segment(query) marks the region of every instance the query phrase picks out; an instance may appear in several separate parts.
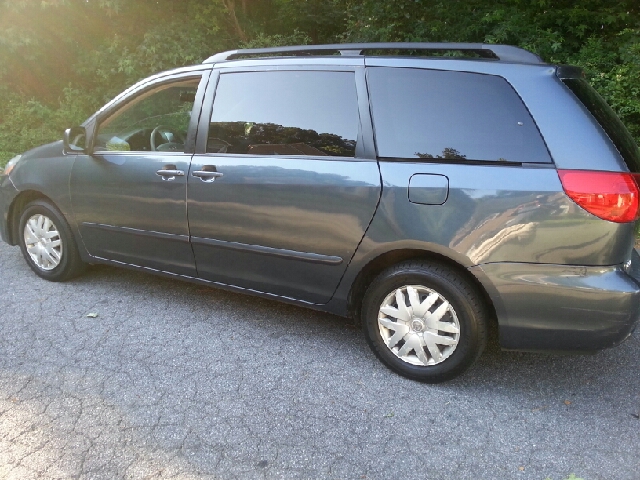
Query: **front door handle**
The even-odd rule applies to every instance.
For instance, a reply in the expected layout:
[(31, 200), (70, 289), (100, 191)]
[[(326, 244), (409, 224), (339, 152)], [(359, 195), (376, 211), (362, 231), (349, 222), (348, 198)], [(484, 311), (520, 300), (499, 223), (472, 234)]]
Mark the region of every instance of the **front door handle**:
[(178, 176), (184, 176), (184, 171), (175, 169), (161, 169), (156, 172), (157, 175), (162, 177), (162, 180), (169, 181), (176, 180), (174, 179)]
[(215, 181), (215, 179), (223, 176), (223, 173), (215, 171), (202, 170), (192, 171), (192, 176), (200, 178), (202, 182), (210, 183)]

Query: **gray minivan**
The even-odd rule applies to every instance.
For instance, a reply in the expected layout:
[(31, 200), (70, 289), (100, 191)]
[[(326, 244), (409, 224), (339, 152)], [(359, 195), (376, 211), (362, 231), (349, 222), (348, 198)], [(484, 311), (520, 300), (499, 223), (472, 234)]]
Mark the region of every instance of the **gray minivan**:
[(19, 246), (30, 268), (41, 277), (56, 282), (77, 276), (87, 264), (106, 263), (266, 297), (350, 317), (361, 323), (370, 347), (389, 368), (406, 377), (432, 383), (454, 378), (471, 366), (484, 349), (490, 322), (497, 321), (501, 345), (504, 349), (589, 352), (619, 344), (634, 330), (640, 307), (640, 259), (634, 249), (634, 227), (639, 215), (640, 152), (625, 127), (575, 67), (550, 65), (526, 50), (502, 45), (405, 43), (322, 45), (234, 51), (217, 54), (200, 65), (168, 71), (143, 80), (108, 103), (81, 126), (67, 130), (63, 141), (39, 147), (11, 160), (0, 177), (0, 233), (4, 241)]

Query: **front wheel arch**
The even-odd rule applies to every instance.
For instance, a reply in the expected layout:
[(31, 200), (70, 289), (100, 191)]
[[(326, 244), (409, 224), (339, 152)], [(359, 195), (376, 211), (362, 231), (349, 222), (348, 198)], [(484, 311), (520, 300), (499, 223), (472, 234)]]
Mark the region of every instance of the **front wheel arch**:
[(14, 199), (9, 208), (7, 218), (8, 236), (9, 244), (13, 246), (18, 245), (19, 239), (19, 234), (18, 234), (21, 215), (28, 204), (37, 200), (43, 200), (59, 209), (55, 203), (48, 197), (41, 192), (34, 190), (26, 190), (19, 193)]
[(19, 212), (17, 229), (14, 233), (26, 262), (31, 269), (41, 278), (51, 281), (66, 281), (79, 275), (86, 269), (86, 264), (82, 261), (74, 235), (66, 218), (56, 205), (46, 199), (37, 198), (27, 203)]

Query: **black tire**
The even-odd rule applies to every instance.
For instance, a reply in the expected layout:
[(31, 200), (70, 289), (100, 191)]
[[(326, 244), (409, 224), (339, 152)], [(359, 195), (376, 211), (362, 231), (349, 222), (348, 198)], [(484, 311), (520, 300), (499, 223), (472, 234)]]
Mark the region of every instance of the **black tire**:
[[(81, 260), (75, 240), (69, 226), (61, 212), (55, 206), (44, 200), (36, 200), (27, 204), (20, 217), (18, 234), (21, 251), (29, 267), (41, 278), (51, 281), (66, 281), (79, 275), (86, 269), (86, 264)], [(33, 218), (43, 218), (38, 216), (47, 217), (58, 234), (53, 240), (59, 240), (61, 245), (59, 263), (55, 266), (50, 265), (46, 267), (40, 266), (27, 250), (27, 240), (25, 236), (25, 228), (29, 220)]]
[[(368, 344), (379, 359), (394, 372), (411, 379), (427, 383), (438, 383), (452, 379), (471, 367), (483, 351), (487, 340), (487, 316), (485, 304), (476, 287), (460, 274), (443, 264), (420, 261), (412, 261), (399, 264), (383, 272), (370, 284), (363, 299), (362, 316), (363, 328)], [(408, 298), (410, 293), (407, 287), (413, 288), (414, 299), (421, 302), (434, 293), (438, 294), (434, 304), (426, 310), (427, 314), (414, 316), (412, 305)], [(394, 294), (398, 289), (409, 314), (396, 311), (401, 309)], [(423, 353), (419, 355), (417, 349), (410, 346), (428, 339), (431, 346), (422, 343)], [(391, 316), (380, 312), (384, 301), (386, 310), (393, 312)], [(388, 329), (389, 321), (403, 328)], [(439, 344), (445, 338), (456, 345)], [(444, 312), (442, 318), (435, 320), (440, 312)], [(450, 331), (436, 331), (438, 326)], [(433, 315), (440, 305), (442, 310)], [(387, 341), (393, 345), (393, 349), (387, 345)], [(398, 313), (403, 319), (396, 320)], [(427, 302), (420, 305), (423, 310)], [(410, 320), (404, 320), (408, 314)], [(409, 348), (408, 352), (402, 348)]]

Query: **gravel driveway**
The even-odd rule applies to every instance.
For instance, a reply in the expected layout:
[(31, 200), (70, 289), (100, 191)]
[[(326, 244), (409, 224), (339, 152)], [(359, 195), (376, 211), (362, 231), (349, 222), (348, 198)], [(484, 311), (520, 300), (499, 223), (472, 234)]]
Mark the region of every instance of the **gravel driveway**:
[(55, 284), (38, 279), (25, 265), (18, 248), (0, 244), (0, 478), (147, 478), (446, 479), (565, 479), (570, 473), (585, 479), (640, 479), (640, 340), (638, 335), (617, 348), (591, 356), (550, 356), (501, 352), (493, 343), (474, 368), (458, 380), (435, 386), (422, 385), (392, 374), (370, 353), (361, 333), (338, 317), (273, 302), (108, 267), (93, 267), (86, 276), (69, 283)]

